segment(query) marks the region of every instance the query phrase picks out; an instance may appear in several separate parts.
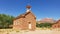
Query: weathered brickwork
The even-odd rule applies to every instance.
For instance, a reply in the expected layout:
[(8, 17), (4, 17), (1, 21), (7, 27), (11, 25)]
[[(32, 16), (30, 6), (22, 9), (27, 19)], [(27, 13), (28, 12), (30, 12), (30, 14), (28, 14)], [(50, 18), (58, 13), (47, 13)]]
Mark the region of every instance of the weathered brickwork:
[[(22, 14), (14, 19), (13, 24), (13, 29), (17, 29), (26, 30), (35, 30), (36, 28), (36, 18), (33, 13), (29, 10), (29, 11), (24, 14)], [(29, 26), (30, 23), (32, 25)], [(31, 29), (28, 28), (30, 27)], [(29, 8), (28, 7), (28, 9), (29, 9)]]
[(52, 28), (60, 28), (60, 20), (59, 20), (54, 24), (53, 23)]

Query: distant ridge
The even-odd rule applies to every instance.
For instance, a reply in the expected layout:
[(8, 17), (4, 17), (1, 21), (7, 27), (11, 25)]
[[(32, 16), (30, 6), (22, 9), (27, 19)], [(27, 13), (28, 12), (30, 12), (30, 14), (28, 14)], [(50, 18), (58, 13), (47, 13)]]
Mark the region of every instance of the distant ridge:
[(51, 18), (44, 18), (36, 22), (40, 23), (38, 24), (43, 23), (56, 23), (56, 20), (55, 20)]

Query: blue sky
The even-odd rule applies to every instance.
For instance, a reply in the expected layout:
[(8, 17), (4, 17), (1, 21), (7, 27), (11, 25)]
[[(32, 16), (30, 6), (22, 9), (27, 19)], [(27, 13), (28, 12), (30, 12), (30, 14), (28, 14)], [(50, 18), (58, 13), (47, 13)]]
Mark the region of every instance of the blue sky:
[(38, 20), (43, 18), (47, 18), (48, 16), (48, 18), (59, 19), (60, 17), (60, 0), (0, 0), (0, 14), (6, 14), (11, 15), (16, 17), (17, 16), (21, 14), (26, 12), (26, 5), (30, 4), (32, 7), (31, 9), (34, 14), (36, 15), (37, 19)]

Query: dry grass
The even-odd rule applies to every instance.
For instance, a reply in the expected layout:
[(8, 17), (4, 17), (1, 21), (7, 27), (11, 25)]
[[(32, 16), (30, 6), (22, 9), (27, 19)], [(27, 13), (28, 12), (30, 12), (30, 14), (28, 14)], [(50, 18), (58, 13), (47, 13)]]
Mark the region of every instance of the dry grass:
[(60, 34), (60, 28), (52, 29), (54, 28), (36, 28), (36, 30), (34, 31), (24, 30), (20, 30), (8, 29), (0, 29), (0, 34)]

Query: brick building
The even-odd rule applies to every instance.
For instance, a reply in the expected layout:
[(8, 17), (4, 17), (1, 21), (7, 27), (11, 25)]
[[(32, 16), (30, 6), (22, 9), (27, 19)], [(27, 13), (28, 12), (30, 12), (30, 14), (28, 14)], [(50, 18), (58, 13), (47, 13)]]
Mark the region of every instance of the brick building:
[(57, 22), (52, 25), (52, 28), (60, 28), (60, 20), (57, 21)]
[(30, 6), (26, 6), (27, 10), (25, 14), (22, 14), (17, 17), (13, 20), (13, 29), (17, 29), (26, 30), (35, 30), (36, 26), (36, 18), (34, 14), (32, 13), (30, 8), (32, 7)]

